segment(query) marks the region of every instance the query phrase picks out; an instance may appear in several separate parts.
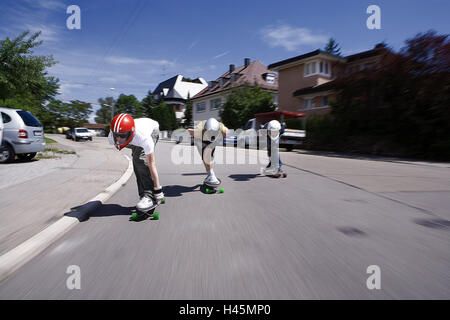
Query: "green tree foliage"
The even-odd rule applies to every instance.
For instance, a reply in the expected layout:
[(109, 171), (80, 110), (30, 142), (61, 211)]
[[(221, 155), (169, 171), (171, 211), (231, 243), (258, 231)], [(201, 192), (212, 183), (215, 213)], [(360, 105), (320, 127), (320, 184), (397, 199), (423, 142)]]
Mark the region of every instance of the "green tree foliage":
[(120, 94), (120, 95), (116, 102), (114, 106), (114, 116), (120, 113), (127, 113), (131, 115), (135, 118), (139, 118), (144, 116), (142, 105), (134, 95), (130, 95)]
[(32, 49), (42, 44), (42, 41), (36, 41), (41, 32), (37, 32), (30, 36), (30, 31), (25, 31), (18, 37), (12, 40), (8, 37), (0, 42), (0, 98), (6, 106), (6, 99), (21, 99), (22, 102), (26, 101), (34, 104), (48, 100), (57, 94), (58, 87), (58, 80), (53, 77), (47, 75), (46, 68), (50, 67), (56, 63), (52, 56), (34, 56)]
[(152, 109), (157, 106), (154, 96), (151, 92), (149, 90), (147, 96), (143, 99), (141, 103), (144, 116), (147, 117), (152, 118)]
[(341, 56), (339, 45), (334, 38), (330, 38), (328, 41), (328, 42), (324, 49), (325, 52), (329, 53), (334, 55)]
[(221, 109), (219, 113), (222, 121), (227, 127), (236, 129), (243, 127), (248, 120), (254, 117), (254, 114), (274, 111), (275, 107), (273, 103), (273, 97), (271, 93), (263, 89), (257, 85), (254, 86), (247, 85), (239, 87), (233, 89)]
[(175, 113), (171, 107), (167, 105), (163, 102), (162, 102), (157, 106), (153, 108), (152, 109), (152, 119), (153, 119), (159, 123), (160, 129), (161, 130), (173, 130), (177, 128), (177, 121)]
[(438, 35), (433, 30), (406, 40), (406, 45), (397, 54), (387, 48), (380, 65), (351, 74), (343, 74), (337, 81), (337, 97), (330, 114), (319, 119), (308, 119), (307, 126), (309, 144), (315, 148), (327, 148), (331, 147), (335, 150), (350, 151), (390, 155), (450, 160), (450, 42), (449, 35)]
[(111, 116), (112, 108), (116, 102), (115, 101), (113, 97), (106, 97), (105, 99), (101, 98), (98, 99), (98, 104), (99, 102), (100, 107), (96, 112), (96, 116), (94, 119), (96, 123), (105, 124), (105, 125), (109, 125), (112, 119)]
[(184, 127), (187, 128), (193, 124), (192, 118), (193, 114), (193, 104), (191, 98), (190, 100), (190, 96), (188, 96), (188, 98), (186, 102), (186, 108), (184, 114)]

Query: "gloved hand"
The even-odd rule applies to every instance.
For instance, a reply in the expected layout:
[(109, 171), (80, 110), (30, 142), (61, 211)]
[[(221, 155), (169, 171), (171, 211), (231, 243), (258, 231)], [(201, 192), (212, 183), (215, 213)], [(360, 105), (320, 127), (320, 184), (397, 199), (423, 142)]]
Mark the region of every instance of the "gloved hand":
[(161, 203), (164, 198), (164, 193), (162, 191), (162, 187), (161, 187), (158, 189), (154, 188), (153, 193), (155, 199), (158, 204), (162, 204)]

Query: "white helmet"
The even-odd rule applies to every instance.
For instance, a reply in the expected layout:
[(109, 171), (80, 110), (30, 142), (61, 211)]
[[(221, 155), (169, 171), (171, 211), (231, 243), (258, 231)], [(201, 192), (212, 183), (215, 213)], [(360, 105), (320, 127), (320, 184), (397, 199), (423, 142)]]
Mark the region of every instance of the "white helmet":
[(204, 140), (211, 141), (211, 142), (215, 141), (215, 140), (219, 134), (220, 126), (219, 122), (214, 118), (209, 118), (206, 122), (204, 128), (205, 133), (204, 134)]
[(277, 139), (279, 135), (281, 129), (281, 125), (279, 121), (275, 120), (271, 120), (268, 124), (267, 127), (268, 135), (269, 135), (271, 139)]

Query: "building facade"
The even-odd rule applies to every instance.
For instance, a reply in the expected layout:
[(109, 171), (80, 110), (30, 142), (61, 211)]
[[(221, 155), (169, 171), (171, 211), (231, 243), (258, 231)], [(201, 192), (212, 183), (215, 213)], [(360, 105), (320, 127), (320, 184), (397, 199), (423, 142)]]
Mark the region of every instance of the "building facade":
[(334, 80), (340, 75), (344, 73), (351, 73), (375, 66), (380, 60), (387, 50), (383, 45), (377, 45), (374, 49), (345, 57), (342, 57), (330, 54), (321, 50), (317, 50), (298, 56), (274, 63), (269, 65), (269, 69), (278, 72), (279, 84), (279, 110), (294, 112), (305, 113), (306, 115), (327, 113), (331, 110), (330, 103), (335, 97), (336, 93)]
[(220, 120), (219, 112), (222, 106), (226, 101), (228, 96), (233, 88), (235, 88), (246, 85), (257, 85), (273, 94), (274, 102), (277, 103), (278, 93), (278, 79), (276, 73), (270, 70), (258, 61), (251, 62), (249, 58), (246, 58), (243, 65), (236, 68), (233, 64), (229, 65), (228, 71), (215, 80), (208, 82), (208, 86), (200, 92), (192, 99), (193, 103), (193, 122), (197, 123), (200, 121), (208, 119), (212, 117)]

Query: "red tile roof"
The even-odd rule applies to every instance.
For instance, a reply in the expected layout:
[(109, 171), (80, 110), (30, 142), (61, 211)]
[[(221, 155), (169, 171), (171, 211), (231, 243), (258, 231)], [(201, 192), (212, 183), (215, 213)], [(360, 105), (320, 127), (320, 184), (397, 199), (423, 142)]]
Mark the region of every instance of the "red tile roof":
[[(265, 89), (276, 91), (278, 90), (278, 77), (275, 73), (271, 71), (265, 66), (258, 61), (253, 61), (255, 62), (250, 63), (247, 67), (243, 66), (238, 67), (231, 73), (228, 71), (214, 81), (217, 83), (211, 88), (207, 87), (194, 96), (193, 99), (196, 99), (201, 97), (231, 89), (232, 88), (241, 86), (247, 83), (251, 85), (257, 84), (261, 87)], [(266, 73), (274, 74), (275, 80), (273, 84), (267, 83), (263, 77)], [(237, 80), (232, 83), (231, 79), (233, 74), (237, 74), (238, 76)], [(220, 79), (223, 79), (223, 83), (222, 86), (219, 86)]]

